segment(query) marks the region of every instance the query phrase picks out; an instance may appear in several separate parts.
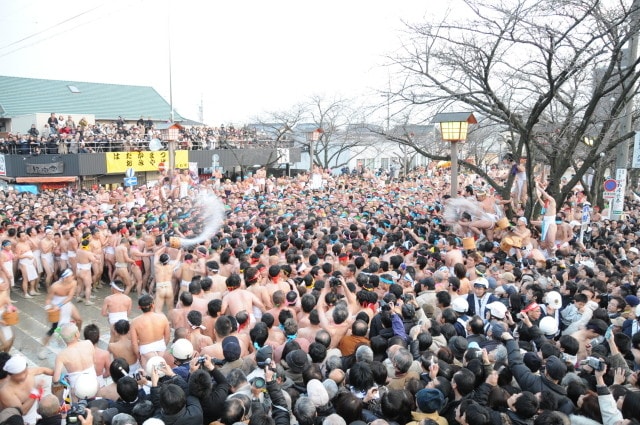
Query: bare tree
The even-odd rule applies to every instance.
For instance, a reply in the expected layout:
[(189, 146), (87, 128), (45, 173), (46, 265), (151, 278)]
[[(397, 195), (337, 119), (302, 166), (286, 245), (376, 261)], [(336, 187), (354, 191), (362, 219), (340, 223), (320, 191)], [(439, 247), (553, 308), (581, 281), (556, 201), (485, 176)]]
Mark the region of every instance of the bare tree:
[[(618, 135), (619, 122), (627, 100), (637, 94), (637, 58), (628, 66), (623, 66), (623, 52), (631, 37), (638, 32), (638, 22), (633, 19), (631, 0), (608, 2), (593, 0), (517, 0), (506, 2), (491, 0), (462, 0), (466, 10), (456, 10), (456, 16), (470, 16), (409, 26), (412, 38), (406, 42), (402, 53), (393, 59), (400, 69), (401, 85), (393, 94), (395, 100), (404, 102), (408, 110), (415, 111), (466, 110), (474, 112), (485, 125), (497, 125), (515, 136), (507, 141), (515, 159), (525, 157), (530, 191), (536, 171), (540, 176), (539, 159), (543, 160), (549, 171), (549, 188), (560, 202), (590, 168), (600, 160), (602, 153), (606, 156), (621, 142), (629, 138), (631, 134)], [(511, 175), (505, 183), (492, 180), (482, 168), (463, 161), (461, 165), (481, 175), (503, 195), (508, 195), (513, 179)], [(575, 174), (565, 186), (560, 187), (560, 178), (571, 165), (575, 168)], [(417, 147), (418, 152), (437, 159), (443, 158)], [(594, 142), (589, 147), (584, 144), (585, 135)], [(399, 143), (411, 143), (405, 138), (399, 138)]]
[[(315, 96), (310, 99), (308, 107), (308, 113), (315, 126), (321, 130), (318, 140), (314, 141), (314, 154), (312, 160), (323, 168), (340, 168), (347, 164), (352, 157), (360, 153), (377, 140), (370, 131), (370, 126), (363, 124), (360, 120), (362, 114), (360, 108), (354, 108), (350, 100), (342, 99), (328, 100), (319, 96)], [(308, 147), (310, 141), (306, 139), (301, 142)]]

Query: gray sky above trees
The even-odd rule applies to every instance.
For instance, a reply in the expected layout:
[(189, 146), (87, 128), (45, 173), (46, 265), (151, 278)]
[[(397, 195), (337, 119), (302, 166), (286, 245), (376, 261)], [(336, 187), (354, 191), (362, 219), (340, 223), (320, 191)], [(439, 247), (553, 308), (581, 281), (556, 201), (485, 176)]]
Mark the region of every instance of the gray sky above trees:
[[(223, 122), (244, 123), (265, 111), (286, 109), (313, 95), (360, 97), (387, 86), (388, 74), (384, 67), (385, 55), (399, 48), (403, 21), (417, 21), (444, 11), (450, 2), (362, 0), (312, 2), (292, 0), (209, 1), (204, 0), (66, 0), (59, 2), (40, 0), (0, 0), (0, 75), (152, 86), (164, 97), (169, 98), (168, 34), (171, 27), (171, 46), (174, 106), (184, 116), (198, 120), (201, 97), (204, 102), (204, 122), (217, 125)], [(376, 94), (371, 102), (381, 102)]]

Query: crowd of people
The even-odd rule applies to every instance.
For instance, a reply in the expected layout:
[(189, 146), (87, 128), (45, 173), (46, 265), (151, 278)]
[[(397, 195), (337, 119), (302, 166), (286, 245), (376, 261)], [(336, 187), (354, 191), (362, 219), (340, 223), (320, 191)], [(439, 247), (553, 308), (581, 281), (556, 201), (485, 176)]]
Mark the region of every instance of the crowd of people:
[[(66, 347), (56, 356), (54, 368), (31, 367), (20, 353), (10, 355), (14, 334), (5, 314), (0, 324), (0, 423), (58, 424), (63, 416), (82, 423), (139, 424), (361, 425), (616, 424), (640, 424), (640, 386), (637, 373), (640, 363), (640, 302), (637, 283), (640, 265), (638, 207), (630, 199), (621, 220), (610, 220), (593, 208), (590, 225), (581, 224), (581, 189), (559, 207), (541, 177), (531, 195), (516, 191), (511, 199), (501, 199), (477, 176), (461, 176), (459, 196), (451, 199), (446, 171), (434, 173), (419, 167), (401, 180), (370, 172), (335, 176), (316, 168), (311, 175), (271, 178), (263, 171), (237, 182), (215, 178), (198, 183), (185, 172), (148, 187), (31, 193), (0, 192), (0, 312), (12, 312), (15, 297), (40, 299), (52, 318), (40, 355), (45, 359), (51, 337), (61, 338)], [(226, 218), (217, 231), (194, 246), (175, 243), (207, 230), (197, 199), (204, 193), (216, 195), (224, 204)], [(100, 308), (110, 328), (108, 350), (100, 348), (98, 326), (84, 323), (77, 304), (93, 305), (95, 291), (110, 291)], [(540, 201), (531, 217), (524, 216), (527, 199)], [(53, 376), (52, 394), (37, 377), (43, 374)]]
[[(77, 124), (71, 116), (52, 114), (40, 130), (34, 123), (26, 132), (9, 133), (6, 138), (0, 138), (0, 153), (28, 155), (133, 151), (147, 151), (153, 139), (161, 140), (161, 134), (151, 117), (141, 117), (134, 123), (129, 123), (121, 117), (113, 123), (91, 123), (83, 116)], [(199, 126), (190, 126), (183, 129), (178, 142), (179, 148), (189, 150), (212, 149), (225, 149), (274, 146), (285, 147), (291, 145), (291, 139), (276, 140), (274, 135), (250, 126), (235, 128), (232, 124), (227, 126), (223, 124), (219, 127)]]

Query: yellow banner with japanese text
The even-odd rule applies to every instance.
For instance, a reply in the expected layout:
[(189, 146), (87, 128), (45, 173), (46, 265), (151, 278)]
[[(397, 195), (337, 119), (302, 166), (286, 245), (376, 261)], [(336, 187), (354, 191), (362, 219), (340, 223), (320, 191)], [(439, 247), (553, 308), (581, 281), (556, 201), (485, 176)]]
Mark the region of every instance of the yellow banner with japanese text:
[[(141, 152), (113, 152), (105, 153), (107, 164), (107, 173), (111, 174), (120, 173), (124, 173), (129, 168), (133, 168), (136, 172), (147, 171), (158, 171), (159, 163), (164, 163), (164, 168), (169, 169), (169, 151), (143, 151)], [(188, 150), (175, 150), (175, 168), (180, 169), (185, 169), (189, 168), (188, 155)]]

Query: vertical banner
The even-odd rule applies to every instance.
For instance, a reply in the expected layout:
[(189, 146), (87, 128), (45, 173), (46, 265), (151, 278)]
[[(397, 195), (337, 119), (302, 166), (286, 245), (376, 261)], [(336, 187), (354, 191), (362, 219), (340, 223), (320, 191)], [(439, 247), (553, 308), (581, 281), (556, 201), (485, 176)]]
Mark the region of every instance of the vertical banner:
[(640, 132), (636, 132), (635, 134), (634, 141), (632, 159), (631, 168), (640, 168)]
[(0, 154), (0, 176), (6, 176), (6, 163), (5, 156), (4, 154)]
[(627, 169), (616, 169), (616, 178), (618, 185), (616, 189), (614, 198), (612, 202), (612, 218), (618, 220), (624, 209), (624, 198), (626, 189), (627, 175)]

